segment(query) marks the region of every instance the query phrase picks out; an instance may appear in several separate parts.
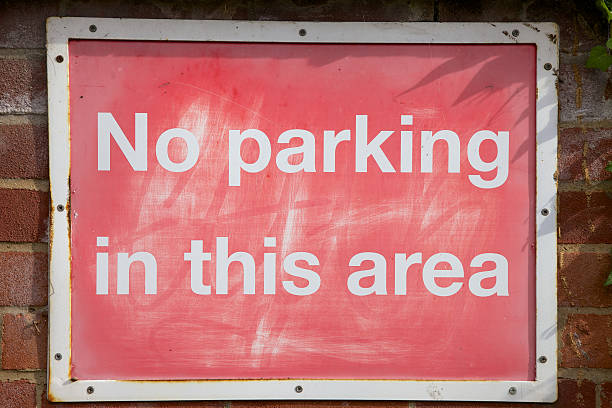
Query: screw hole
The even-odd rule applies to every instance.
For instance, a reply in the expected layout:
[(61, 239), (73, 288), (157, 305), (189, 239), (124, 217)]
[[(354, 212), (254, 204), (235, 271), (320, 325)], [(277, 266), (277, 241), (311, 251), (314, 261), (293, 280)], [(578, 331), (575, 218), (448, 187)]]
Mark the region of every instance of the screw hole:
[(306, 36), (307, 32), (305, 29), (300, 29), (299, 31), (299, 35), (302, 36)]
[(512, 36), (514, 37), (518, 37), (520, 33), (518, 29), (516, 29), (512, 31)]
[(92, 33), (97, 31), (97, 26), (92, 24), (92, 25), (89, 26), (89, 31), (92, 32)]
[(516, 387), (510, 387), (508, 391), (510, 395), (514, 395), (518, 392), (517, 391)]
[(544, 65), (544, 69), (547, 70), (551, 70), (552, 68), (552, 64), (550, 63), (545, 63)]
[(540, 356), (538, 360), (539, 362), (543, 364), (547, 362), (547, 357), (545, 356)]
[(541, 210), (541, 214), (544, 216), (550, 215), (549, 214), (549, 210), (546, 208), (545, 208)]
[(54, 356), (55, 360), (59, 361), (63, 358), (62, 357), (61, 353), (56, 353)]
[(93, 394), (94, 392), (94, 387), (92, 386), (88, 386), (86, 390), (87, 394)]
[(301, 393), (303, 391), (303, 387), (299, 385), (295, 387), (295, 392), (297, 393)]
[(56, 206), (58, 207), (56, 207), (59, 212), (65, 211), (63, 210), (65, 209), (64, 205), (60, 204), (58, 205)]
[(64, 60), (63, 56), (61, 55), (57, 55), (56, 58), (55, 58), (58, 63), (62, 63)]

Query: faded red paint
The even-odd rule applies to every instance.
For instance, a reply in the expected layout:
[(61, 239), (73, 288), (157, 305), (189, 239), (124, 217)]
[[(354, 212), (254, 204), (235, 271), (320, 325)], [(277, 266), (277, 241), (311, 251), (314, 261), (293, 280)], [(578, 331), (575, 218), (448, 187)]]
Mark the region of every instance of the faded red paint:
[[(528, 45), (360, 45), (234, 44), (74, 41), (70, 45), (72, 276), (72, 377), (80, 379), (313, 378), (483, 379), (534, 380), (535, 338), (534, 190), (535, 174), (535, 49)], [(381, 173), (372, 159), (367, 173), (355, 173), (353, 142), (338, 147), (335, 173), (322, 173), (321, 137), (325, 129), (354, 129), (357, 114), (369, 115), (370, 139), (381, 130), (401, 130), (399, 115), (414, 114), (415, 148), (412, 173)], [(214, 238), (228, 236), (230, 252), (245, 251), (254, 255), (257, 265), (256, 295), (243, 295), (241, 268), (230, 268), (230, 295), (203, 295), (190, 291), (189, 264), (182, 259), (192, 239), (203, 239), (205, 251), (214, 252)], [(423, 260), (438, 252), (449, 252), (460, 258), (467, 273), (463, 289), (452, 297), (438, 297), (426, 291), (418, 268), (408, 270), (407, 296), (393, 295), (393, 257), (395, 253), (423, 252)], [(135, 173), (112, 142), (111, 172), (97, 172), (97, 112), (111, 112), (130, 140), (134, 134), (134, 112), (148, 112), (149, 171)], [(318, 256), (321, 287), (314, 295), (299, 297), (285, 293), (280, 282), (288, 278), (277, 262), (277, 294), (263, 295), (263, 238), (276, 237), (278, 259), (294, 251), (308, 251)], [(468, 180), (467, 139), (479, 129), (510, 130), (510, 172), (504, 186), (489, 190), (475, 188)], [(272, 160), (265, 172), (241, 175), (241, 187), (227, 187), (228, 129), (261, 128), (272, 141)], [(274, 165), (278, 134), (289, 128), (309, 129), (317, 138), (317, 173), (282, 174)], [(470, 259), (481, 252), (499, 252), (509, 260), (509, 297), (478, 298), (466, 290)], [(155, 142), (160, 133), (175, 126), (191, 130), (201, 142), (197, 166), (184, 173), (170, 173), (156, 163)], [(433, 174), (419, 173), (419, 130), (453, 129), (461, 138), (461, 173), (447, 174), (445, 160), (435, 160)], [(362, 251), (376, 251), (387, 258), (387, 295), (353, 296), (346, 288), (350, 257)], [(132, 267), (130, 295), (115, 295), (115, 253), (149, 251), (158, 259), (158, 295), (144, 295), (142, 269)], [(97, 236), (110, 236), (110, 295), (95, 295)], [(389, 158), (399, 170), (399, 136), (383, 144)], [(214, 278), (214, 263), (205, 262), (205, 283)], [(446, 148), (436, 148), (436, 154), (444, 158)]]

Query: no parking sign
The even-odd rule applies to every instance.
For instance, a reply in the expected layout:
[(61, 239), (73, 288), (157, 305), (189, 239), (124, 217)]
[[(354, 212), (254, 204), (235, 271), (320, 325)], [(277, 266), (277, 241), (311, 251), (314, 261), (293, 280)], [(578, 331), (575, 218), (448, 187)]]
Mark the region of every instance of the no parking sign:
[(549, 24), (310, 23), (135, 20), (61, 18), (49, 20), (48, 52), (52, 211), (49, 396), (56, 400), (222, 399), (416, 399), (550, 401), (556, 399), (556, 209), (556, 26)]

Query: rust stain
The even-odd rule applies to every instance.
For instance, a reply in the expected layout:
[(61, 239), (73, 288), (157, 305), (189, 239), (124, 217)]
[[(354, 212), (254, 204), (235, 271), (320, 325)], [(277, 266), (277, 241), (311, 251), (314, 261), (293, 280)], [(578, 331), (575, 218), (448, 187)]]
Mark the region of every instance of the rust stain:
[(54, 402), (63, 402), (57, 398), (50, 390), (47, 390), (47, 397), (49, 401)]
[(531, 24), (527, 23), (523, 23), (523, 25), (537, 32), (538, 32), (542, 31), (537, 27)]
[[(72, 309), (71, 296), (72, 292), (71, 283), (72, 256), (71, 235), (71, 198), (72, 194), (71, 183), (71, 144), (71, 118), (70, 103), (68, 102), (67, 110), (68, 150), (68, 157), (67, 180), (68, 194), (66, 198), (67, 235), (68, 239), (68, 261), (67, 265), (68, 269), (68, 277), (67, 281), (68, 285), (68, 339), (69, 344), (68, 361), (68, 374), (69, 378), (72, 378), (72, 369), (73, 365), (72, 360)], [(68, 68), (67, 75), (67, 91), (68, 101), (70, 101), (70, 72)]]
[[(71, 267), (72, 263), (71, 246), (71, 219), (70, 215), (71, 207), (71, 144), (70, 121), (70, 92), (69, 69), (68, 67), (66, 80), (67, 110), (66, 124), (68, 147), (67, 145), (68, 168), (67, 182), (68, 192), (64, 210), (67, 221), (67, 237), (68, 245), (67, 249), (68, 253), (67, 265), (68, 269), (68, 316), (69, 347), (68, 352), (68, 365), (69, 377), (72, 370), (72, 356), (70, 350), (72, 350), (71, 319)], [(55, 213), (57, 210), (55, 203), (51, 198), (49, 232), (49, 255), (50, 261), (54, 254), (54, 235), (55, 227), (53, 222)], [(48, 344), (48, 359), (47, 384), (51, 384), (52, 372), (52, 357), (56, 351), (51, 350), (51, 341)], [(49, 386), (47, 386), (47, 394), (49, 401), (56, 402), (62, 402), (62, 400), (56, 397), (50, 390)], [(49, 168), (49, 192), (53, 191), (52, 177)], [(49, 287), (51, 291), (51, 285)]]
[(501, 32), (507, 37), (515, 42), (518, 42), (516, 38), (508, 33), (508, 31), (504, 30)]
[(71, 244), (70, 246), (71, 240), (71, 192), (70, 187), (71, 189), (71, 177), (69, 173), (68, 178), (68, 189), (69, 193), (66, 202), (65, 210), (67, 219), (67, 229), (69, 246), (68, 249), (69, 256), (69, 260), (71, 260)]

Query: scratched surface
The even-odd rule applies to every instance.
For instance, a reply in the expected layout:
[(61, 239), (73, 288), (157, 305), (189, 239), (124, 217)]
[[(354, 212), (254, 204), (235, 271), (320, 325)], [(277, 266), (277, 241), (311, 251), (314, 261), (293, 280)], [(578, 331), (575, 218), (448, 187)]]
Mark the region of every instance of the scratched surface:
[[(534, 206), (535, 158), (535, 48), (528, 45), (322, 45), (71, 41), (70, 48), (72, 275), (72, 377), (80, 379), (306, 378), (534, 380), (535, 314)], [(437, 252), (449, 252), (461, 259), (466, 275), (462, 289), (455, 296), (437, 297), (424, 288), (419, 264), (408, 269), (407, 295), (394, 295), (393, 254), (422, 252), (424, 260)], [(468, 137), (480, 129), (510, 130), (510, 171), (504, 186), (490, 190), (473, 187), (466, 176), (474, 174), (466, 155)], [(148, 112), (148, 172), (134, 172), (113, 141), (110, 172), (97, 172), (97, 112), (111, 112), (131, 142), (134, 137), (134, 112)], [(267, 133), (272, 145), (272, 159), (264, 172), (242, 175), (240, 187), (228, 187), (228, 131), (257, 128)], [(155, 159), (155, 142), (163, 131), (176, 127), (187, 129), (197, 137), (201, 149), (196, 166), (184, 173), (168, 173)], [(316, 136), (316, 172), (288, 174), (278, 170), (273, 159), (282, 147), (275, 142), (282, 131), (294, 128), (308, 129)], [(229, 295), (214, 295), (214, 237), (229, 237), (229, 251), (248, 251), (256, 261), (256, 295), (243, 295), (241, 267), (235, 263), (230, 267)], [(509, 261), (509, 296), (475, 297), (467, 288), (467, 278), (480, 268), (470, 268), (470, 259), (483, 252), (502, 253)], [(379, 252), (387, 259), (387, 295), (354, 296), (347, 290), (347, 275), (362, 268), (348, 267), (350, 257), (364, 251)], [(382, 173), (370, 158), (367, 173), (355, 173), (354, 131), (357, 114), (368, 114), (370, 140), (381, 130), (396, 130), (382, 147), (397, 173)], [(292, 296), (281, 287), (283, 279), (305, 284), (282, 271), (282, 258), (296, 250), (316, 254), (321, 265), (312, 267), (321, 277), (321, 288), (311, 296)], [(116, 252), (152, 252), (158, 264), (158, 294), (145, 296), (142, 264), (132, 266), (130, 295), (116, 295)], [(433, 174), (420, 173), (419, 131), (451, 129), (461, 137), (461, 172), (448, 174), (445, 143), (435, 144)], [(197, 295), (190, 290), (190, 264), (182, 259), (193, 238), (203, 240), (205, 251), (213, 252), (213, 262), (204, 262), (204, 283), (212, 284), (213, 295)], [(95, 295), (97, 236), (110, 236), (110, 295)], [(323, 173), (322, 131), (351, 129), (351, 141), (338, 146), (335, 173)], [(399, 173), (401, 115), (413, 114), (415, 138), (412, 173)], [(277, 252), (277, 294), (263, 295), (263, 252)], [(243, 157), (249, 162), (257, 157), (256, 144), (243, 144)], [(181, 142), (172, 142), (170, 157), (179, 162), (184, 154)], [(264, 237), (277, 237), (276, 249), (263, 248)], [(481, 150), (485, 157), (492, 146), (484, 144)], [(453, 281), (440, 279), (442, 287)]]

